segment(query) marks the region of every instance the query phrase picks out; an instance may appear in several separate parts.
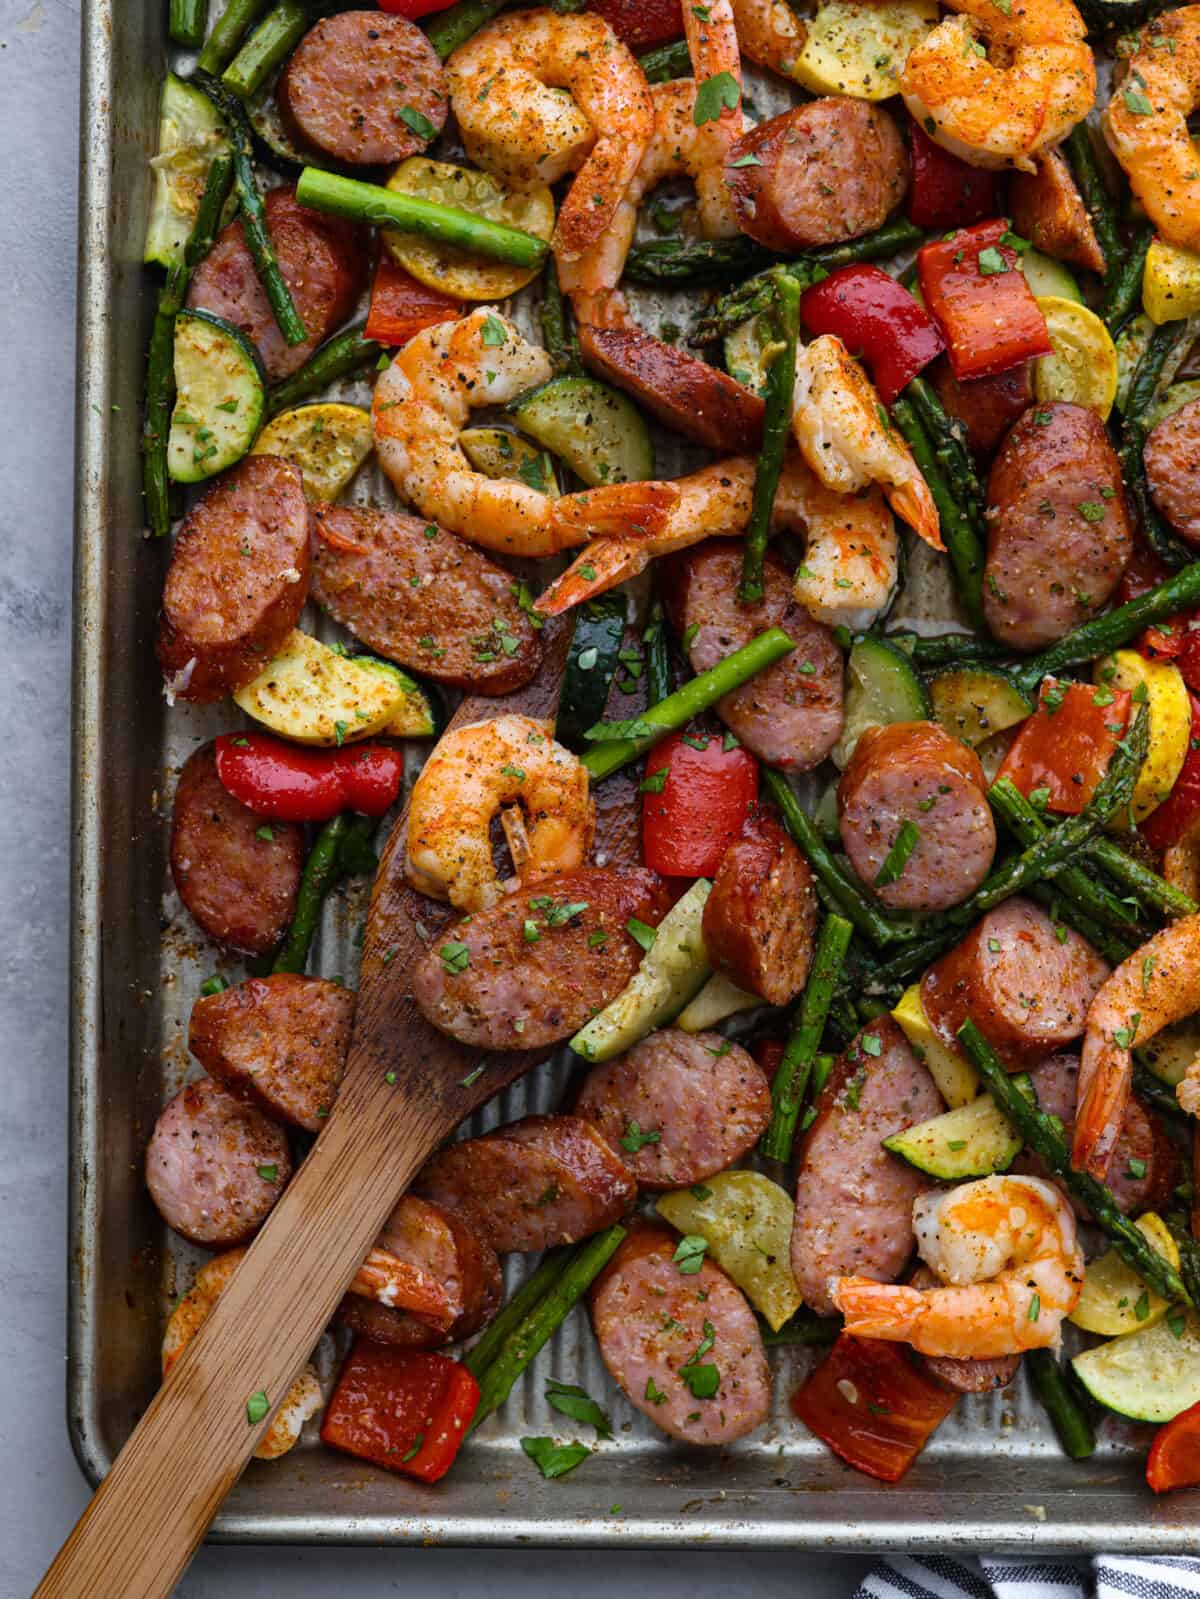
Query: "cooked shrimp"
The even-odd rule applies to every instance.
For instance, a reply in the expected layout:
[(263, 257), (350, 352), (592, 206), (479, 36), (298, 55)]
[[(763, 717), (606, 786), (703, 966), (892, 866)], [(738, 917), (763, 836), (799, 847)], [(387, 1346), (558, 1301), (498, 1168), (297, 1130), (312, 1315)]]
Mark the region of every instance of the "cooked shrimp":
[(402, 1309), (414, 1314), (422, 1321), (440, 1331), (447, 1331), (456, 1317), (447, 1288), (428, 1272), (378, 1246), (372, 1248), (358, 1269), (347, 1291), (360, 1297), (374, 1300), (390, 1308)]
[(1154, 18), (1149, 48), (1139, 48), (1101, 116), (1106, 141), (1128, 177), (1132, 191), (1165, 239), (1191, 250), (1200, 250), (1200, 162), (1187, 120), (1200, 101), (1200, 5), (1190, 5)]
[(1056, 1344), (1062, 1321), (1076, 1305), (1082, 1286), (1084, 1262), (1070, 1205), (1052, 1184), (1035, 1178), (992, 1176), (947, 1190), (933, 1189), (914, 1200), (913, 1217), (919, 1255), (942, 1281), (928, 1290), (852, 1276), (834, 1279), (831, 1295), (846, 1318), (845, 1331), (855, 1336), (907, 1343), (924, 1355), (990, 1359)]
[(602, 18), (588, 13), (560, 15), (549, 9), (535, 9), (501, 16), (483, 28), (451, 55), (446, 68), (451, 100), (468, 156), (484, 169), (515, 184), (553, 183), (570, 172), (578, 173), (559, 214), (552, 244), (559, 259), (572, 259), (594, 244), (610, 224), (654, 130), (649, 87), (636, 59)]
[(375, 385), (373, 420), (378, 459), (394, 485), (424, 516), (486, 548), (516, 555), (542, 556), (586, 542), (589, 534), (624, 533), (632, 525), (658, 527), (677, 499), (674, 489), (665, 484), (616, 484), (555, 499), (522, 482), (489, 478), (472, 468), (458, 441), (472, 408), (505, 402), (553, 374), (547, 352), (525, 341), (514, 325), (491, 308), (482, 305), (460, 320), (425, 329), (403, 347)]
[(492, 906), (515, 882), (507, 884), (495, 876), (489, 824), (504, 805), (517, 804), (524, 813), (529, 855), (516, 883), (574, 869), (584, 862), (591, 844), (595, 818), (587, 771), (576, 756), (549, 736), (546, 723), (519, 714), (505, 714), (486, 721), (465, 725), (444, 735), (411, 789), (405, 871), (414, 888), (468, 912)]
[[(887, 604), (897, 579), (897, 540), (893, 519), (876, 488), (854, 495), (839, 495), (825, 488), (797, 452), (786, 459), (773, 506), (773, 526), (806, 535), (806, 556), (793, 584), (796, 599), (817, 622), (865, 628)], [(535, 602), (541, 614), (556, 615), (642, 572), (653, 558), (684, 548), (708, 538), (743, 534), (750, 517), (755, 465), (748, 457), (731, 457), (673, 482), (680, 500), (658, 531), (595, 539)]]
[(1096, 73), (1093, 55), (1085, 40), (1085, 25), (1072, 0), (1015, 0), (1001, 7), (995, 0), (946, 0), (950, 10), (960, 14), (947, 17), (910, 51), (901, 76), (900, 88), (910, 113), (939, 144), (975, 166), (1035, 171), (1036, 155), (1058, 144), (1087, 114), (1095, 97)]
[[(206, 1263), (197, 1273), (193, 1287), (178, 1302), (167, 1323), (162, 1346), (162, 1374), (166, 1377), (185, 1348), (201, 1327), (248, 1250), (243, 1247), (224, 1252)], [(289, 1452), (298, 1440), (305, 1421), (321, 1410), (323, 1397), (315, 1370), (309, 1363), (301, 1373), (276, 1413), (254, 1452), (254, 1458), (262, 1460), (275, 1459)]]
[(733, 237), (740, 231), (724, 175), (726, 156), (745, 125), (741, 109), (722, 108), (720, 116), (697, 126), (694, 116), (697, 85), (725, 71), (741, 86), (741, 62), (731, 0), (714, 0), (704, 7), (684, 6), (683, 19), (694, 76), (651, 86), (654, 130), (636, 171), (617, 208), (612, 223), (598, 242), (574, 260), (558, 259), (560, 285), (571, 297), (577, 317), (598, 326), (615, 326), (630, 321), (624, 298), (615, 293), (635, 234), (638, 210), (646, 196), (668, 178), (686, 176), (695, 183), (699, 229), (705, 238)]
[(1133, 1043), (1144, 1044), (1167, 1026), (1200, 1009), (1200, 913), (1182, 918), (1150, 938), (1115, 969), (1097, 993), (1088, 1013), (1077, 1086), (1077, 1108), (1072, 1151), (1072, 1165), (1103, 1181), (1121, 1128), (1131, 1085)]
[(825, 487), (846, 495), (878, 482), (894, 511), (906, 520), (933, 549), (944, 550), (937, 510), (929, 489), (902, 436), (890, 426), (878, 395), (858, 362), (851, 357), (839, 338), (824, 334), (797, 350), (792, 429), (801, 454)]
[(734, 0), (734, 13), (739, 44), (746, 57), (758, 65), (770, 68), (789, 78), (794, 76), (795, 63), (803, 50), (807, 36), (807, 30), (802, 20), (784, 0)]

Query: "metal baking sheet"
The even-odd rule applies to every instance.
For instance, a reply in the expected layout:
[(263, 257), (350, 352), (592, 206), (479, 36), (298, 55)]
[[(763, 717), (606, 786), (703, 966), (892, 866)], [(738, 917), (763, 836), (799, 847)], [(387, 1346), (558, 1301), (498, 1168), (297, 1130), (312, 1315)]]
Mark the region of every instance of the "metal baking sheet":
[[(228, 724), (223, 709), (166, 711), (153, 661), (153, 626), (168, 550), (143, 540), (137, 422), (154, 286), (140, 259), (165, 48), (162, 0), (84, 0), (83, 61), (74, 737), (71, 1177), (69, 1425), (80, 1464), (94, 1483), (104, 1475), (155, 1388), (164, 1315), (201, 1257), (166, 1231), (143, 1188), (142, 1153), (157, 1111), (187, 1074), (186, 1017), (200, 981), (215, 969), (238, 975), (182, 916), (165, 867), (169, 800), (177, 769), (195, 744)], [(1148, 1430), (1106, 1421), (1096, 1457), (1080, 1465), (1064, 1459), (1038, 1407), (1024, 1388), (963, 1401), (901, 1485), (886, 1488), (847, 1470), (789, 1416), (788, 1398), (813, 1356), (778, 1350), (772, 1422), (735, 1448), (711, 1453), (677, 1447), (654, 1432), (607, 1380), (585, 1317), (576, 1314), (469, 1447), (448, 1480), (432, 1489), (365, 1467), (308, 1439), (282, 1462), (250, 1465), (213, 1527), (219, 1540), (691, 1547), (711, 1545), (815, 1549), (924, 1548), (1193, 1550), (1200, 1495), (1152, 1499), (1141, 1480)], [(570, 1477), (545, 1483), (519, 1449), (522, 1434), (565, 1432), (540, 1395), (549, 1375), (583, 1383), (611, 1409), (617, 1435)], [(361, 888), (329, 909), (319, 945), (319, 971), (353, 981), (366, 892)], [(481, 1128), (557, 1104), (567, 1068), (559, 1063), (507, 1091), (477, 1118)], [(646, 326), (688, 321), (686, 298), (639, 305)], [(759, 80), (749, 96), (759, 117), (784, 108), (787, 91)], [(354, 497), (387, 502), (387, 485), (367, 474)], [(692, 465), (673, 446), (660, 452), (659, 470), (678, 472)], [(510, 1256), (510, 1285), (533, 1262)], [(333, 1349), (320, 1352), (328, 1376)]]

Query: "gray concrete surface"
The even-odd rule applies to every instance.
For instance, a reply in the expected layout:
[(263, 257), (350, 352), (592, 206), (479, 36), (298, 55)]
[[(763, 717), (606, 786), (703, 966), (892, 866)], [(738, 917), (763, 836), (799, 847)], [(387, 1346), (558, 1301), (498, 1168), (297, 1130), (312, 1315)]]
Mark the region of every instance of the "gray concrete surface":
[[(65, 1336), (68, 746), (77, 97), (80, 18), (75, 0), (0, 0), (0, 387), (0, 718), (6, 741), (0, 777), (0, 1231), (0, 1599), (27, 1596), (86, 1502), (85, 1486), (70, 1452), (64, 1418)], [(817, 1599), (850, 1594), (865, 1561), (770, 1554), (589, 1554), (584, 1561), (562, 1553), (208, 1548), (178, 1590), (189, 1599), (325, 1595), (352, 1586), (363, 1599), (405, 1590), (459, 1599), (499, 1594), (592, 1596), (652, 1576), (657, 1599), (737, 1588), (744, 1599), (801, 1594)]]

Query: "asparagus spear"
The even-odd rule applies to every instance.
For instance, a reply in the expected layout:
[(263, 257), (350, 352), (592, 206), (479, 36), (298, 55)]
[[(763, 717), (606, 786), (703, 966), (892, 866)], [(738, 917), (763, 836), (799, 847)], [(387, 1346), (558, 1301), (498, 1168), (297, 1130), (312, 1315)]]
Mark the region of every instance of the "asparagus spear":
[(364, 336), (364, 324), (360, 323), (328, 341), (293, 375), (274, 387), (268, 395), (268, 415), (272, 416), (325, 389), (335, 379), (377, 362), (384, 346)]
[(155, 537), (166, 536), (170, 525), (167, 449), (174, 389), (173, 364), (175, 320), (183, 304), (192, 272), (211, 247), (233, 177), (232, 157), (221, 155), (212, 160), (191, 234), (180, 257), (171, 265), (158, 299), (148, 352), (146, 405), (143, 429), (143, 478), (148, 524)]
[(599, 723), (583, 735), (592, 745), (581, 758), (594, 784), (626, 765), (746, 681), (796, 647), (788, 634), (779, 628), (770, 628), (658, 703), (647, 708), (640, 716), (623, 722)]
[(956, 575), (958, 591), (968, 618), (974, 627), (983, 628), (985, 624), (982, 596), (982, 579), (985, 556), (984, 542), (972, 519), (969, 501), (944, 476), (929, 437), (906, 390), (891, 405), (891, 418), (907, 441), (917, 465), (925, 478), (937, 508), (942, 535)]
[(801, 289), (795, 280), (787, 277), (778, 279), (773, 306), (769, 314), (775, 346), (767, 373), (762, 445), (756, 461), (751, 510), (743, 544), (743, 567), (738, 596), (743, 603), (759, 603), (765, 595), (763, 569), (773, 507), (791, 428), (796, 359), (799, 330)]
[(197, 64), (201, 70), (218, 74), (233, 56), (246, 32), (264, 10), (267, 0), (231, 0), (214, 26), (200, 54)]
[(176, 43), (186, 48), (197, 49), (203, 44), (207, 18), (208, 0), (170, 0), (168, 12), (168, 36)]
[(905, 386), (904, 395), (918, 415), (928, 435), (936, 457), (956, 495), (964, 500), (977, 527), (984, 510), (985, 496), (970, 448), (966, 428), (961, 420), (948, 414), (932, 385), (923, 375), (917, 375)]
[(543, 272), (543, 291), (539, 317), (545, 347), (554, 362), (556, 373), (560, 375), (581, 376), (584, 370), (570, 312), (562, 294), (556, 263), (553, 257), (548, 255)]
[(525, 267), (539, 266), (547, 253), (547, 242), (519, 229), (490, 221), (474, 213), (425, 200), (312, 167), (305, 167), (298, 180), (296, 197), (299, 204), (378, 226), (388, 226), (415, 233), (494, 259)]
[(1192, 1299), (1178, 1273), (1155, 1249), (1134, 1224), (1120, 1212), (1109, 1189), (1088, 1174), (1073, 1170), (1060, 1122), (1025, 1098), (973, 1021), (968, 1019), (956, 1033), (964, 1052), (979, 1071), (987, 1090), (1027, 1144), (1065, 1185), (1071, 1195), (1086, 1205), (1097, 1225), (1110, 1235), (1119, 1254), (1162, 1298), (1192, 1304)]
[(309, 26), (308, 12), (298, 0), (280, 0), (243, 45), (222, 75), (221, 81), (225, 88), (245, 100), (250, 99), (267, 81), (271, 74), (297, 45)]
[(508, 4), (511, 0), (459, 0), (458, 4), (453, 5), (430, 20), (425, 30), (430, 43), (442, 61), (447, 60), (459, 46), (476, 33)]
[(297, 311), (288, 286), (280, 270), (266, 225), (263, 201), (254, 172), (251, 136), (242, 102), (211, 74), (197, 70), (193, 79), (221, 113), (228, 130), (234, 168), (234, 179), (240, 200), (244, 238), (281, 333), (290, 347), (302, 344), (309, 335)]
[(488, 1326), (474, 1346), (463, 1358), (463, 1362), (478, 1381), (509, 1336), (547, 1292), (561, 1274), (571, 1251), (565, 1246), (548, 1252), (534, 1273), (517, 1291)]
[(823, 921), (799, 1010), (799, 1014), (772, 1083), (772, 1116), (758, 1148), (763, 1156), (780, 1161), (790, 1160), (799, 1112), (823, 1034), (836, 983), (853, 931), (850, 922), (832, 913)]
[(739, 282), (749, 274), (765, 267), (779, 258), (745, 236), (735, 238), (687, 243), (671, 239), (651, 241), (633, 246), (627, 254), (623, 275), (634, 282), (651, 285), (722, 286)]
[(1034, 1390), (1050, 1417), (1065, 1453), (1072, 1459), (1087, 1459), (1095, 1450), (1095, 1440), (1091, 1422), (1081, 1403), (1071, 1391), (1056, 1354), (1049, 1348), (1029, 1350), (1024, 1358)]
[(476, 1374), (480, 1385), (480, 1401), (468, 1431), (472, 1431), (506, 1400), (517, 1379), (563, 1321), (627, 1235), (625, 1228), (615, 1225), (578, 1246), (571, 1254), (553, 1286), (526, 1314), (500, 1346), (486, 1369)]
[(931, 670), (947, 665), (959, 665), (978, 662), (993, 662), (1011, 658), (1012, 650), (990, 639), (963, 633), (952, 633), (933, 638), (925, 638), (909, 633), (887, 634), (888, 639), (907, 652), (913, 665), (923, 670)]
[[(324, 899), (341, 877), (351, 871), (363, 871), (367, 866), (363, 853), (374, 830), (375, 820), (343, 812), (323, 825), (305, 863), (292, 923), (285, 942), (271, 965), (272, 973), (304, 973)], [(373, 870), (375, 856), (370, 855)]]
[(1100, 315), (1111, 333), (1116, 333), (1129, 315), (1140, 294), (1146, 259), (1154, 234), (1154, 229), (1148, 227), (1140, 233), (1119, 268), (1107, 283), (1105, 296)]
[(644, 53), (637, 58), (649, 83), (659, 83), (690, 75), (692, 68), (687, 40), (680, 39)]
[(643, 633), (643, 641), (646, 652), (646, 672), (647, 700), (650, 705), (656, 705), (667, 699), (672, 691), (672, 676), (670, 658), (670, 649), (661, 601), (656, 600), (651, 608), (649, 621)]
[(1140, 1063), (1135, 1052), (1132, 1086), (1135, 1096), (1159, 1114), (1177, 1120), (1187, 1120), (1186, 1115), (1179, 1103), (1174, 1089)]
[[(1070, 165), (1105, 261), (1104, 282), (1110, 289), (1121, 274), (1126, 254), (1121, 238), (1115, 205), (1096, 157), (1087, 123), (1083, 121), (1074, 127), (1066, 142)], [(1137, 282), (1140, 288), (1140, 271)]]

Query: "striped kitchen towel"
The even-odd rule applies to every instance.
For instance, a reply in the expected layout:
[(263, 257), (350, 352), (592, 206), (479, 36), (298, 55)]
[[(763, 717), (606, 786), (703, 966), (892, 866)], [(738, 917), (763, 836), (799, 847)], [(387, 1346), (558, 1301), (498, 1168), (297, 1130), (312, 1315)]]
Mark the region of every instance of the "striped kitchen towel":
[(932, 1554), (920, 1557), (889, 1556), (874, 1568), (864, 1580), (853, 1599), (1200, 1599), (1200, 1558), (1142, 1558), (1099, 1555), (1089, 1560), (1052, 1557), (960, 1557)]

